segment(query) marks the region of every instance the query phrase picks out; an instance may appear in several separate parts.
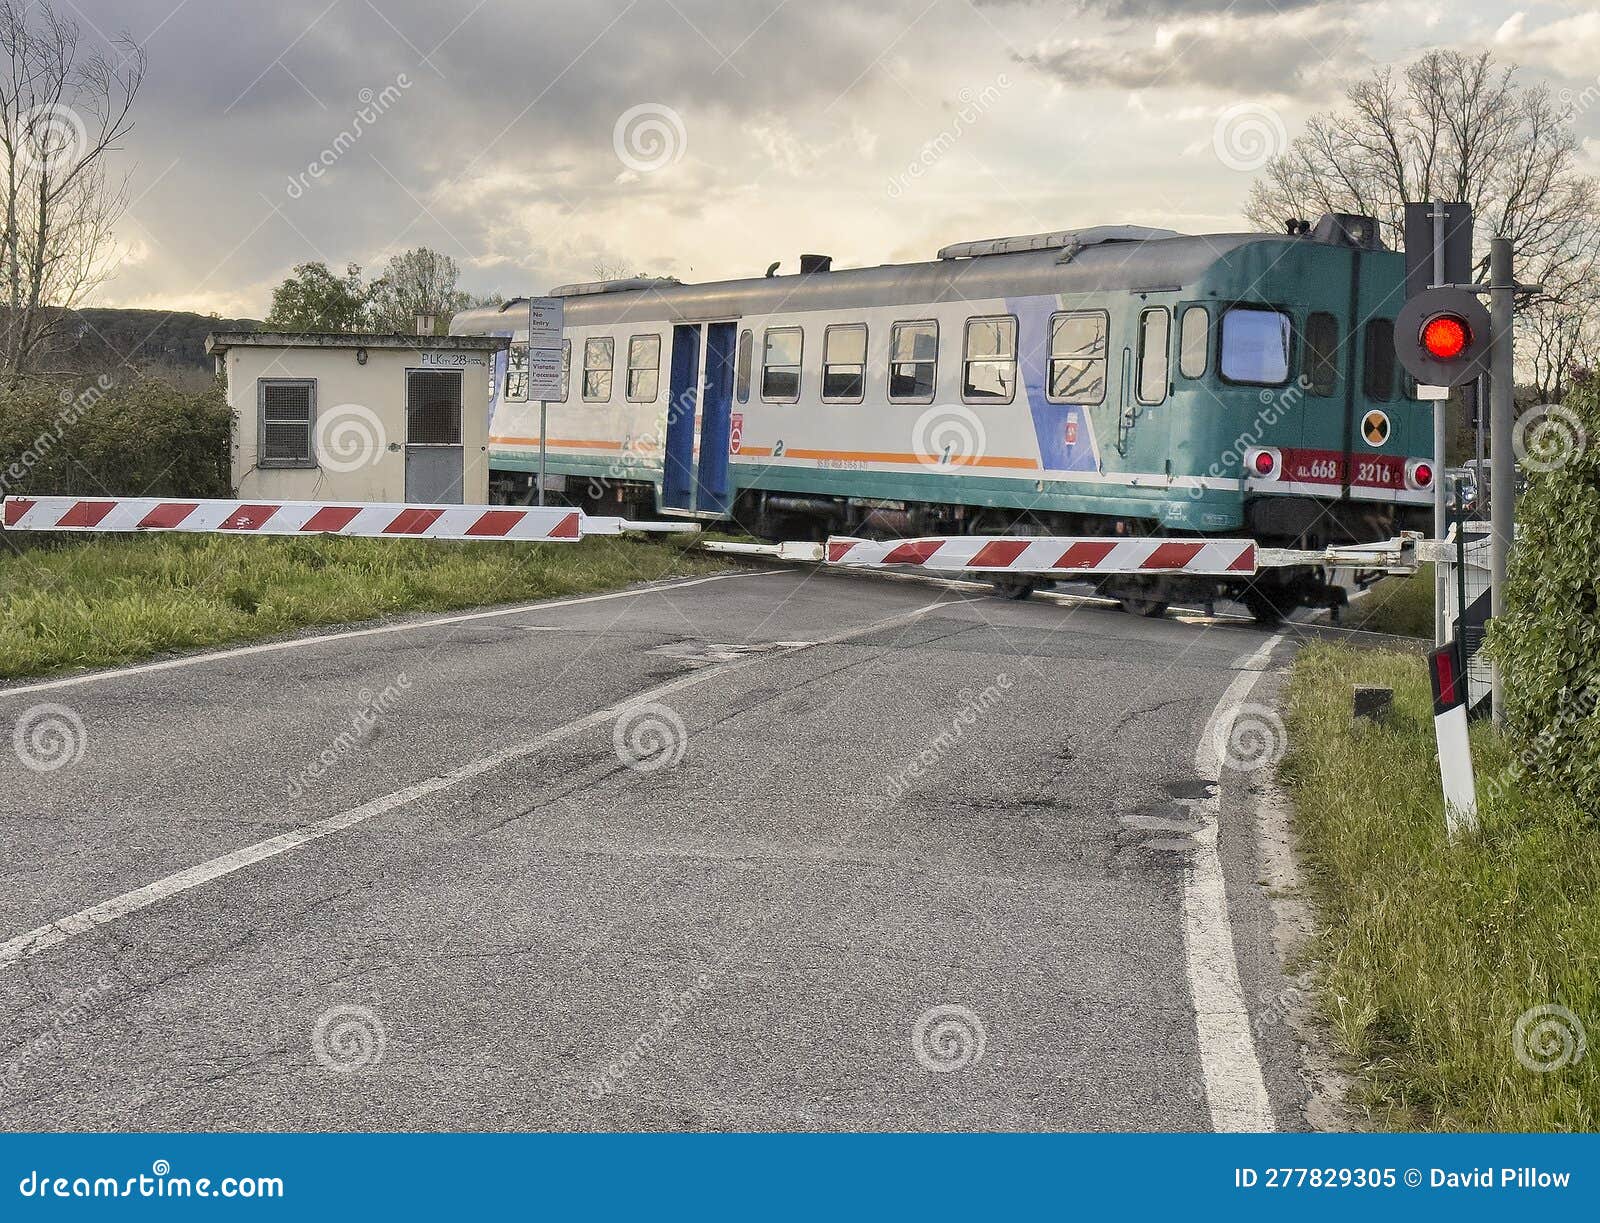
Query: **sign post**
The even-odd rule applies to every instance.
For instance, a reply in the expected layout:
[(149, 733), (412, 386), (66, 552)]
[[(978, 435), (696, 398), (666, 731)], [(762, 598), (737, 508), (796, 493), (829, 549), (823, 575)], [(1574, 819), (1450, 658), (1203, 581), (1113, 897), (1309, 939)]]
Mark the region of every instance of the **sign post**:
[(538, 476), (538, 505), (544, 505), (546, 492), (546, 448), (548, 402), (559, 399), (562, 367), (562, 334), (564, 323), (563, 299), (545, 297), (529, 299), (528, 354), (529, 396), (540, 401), (539, 467)]

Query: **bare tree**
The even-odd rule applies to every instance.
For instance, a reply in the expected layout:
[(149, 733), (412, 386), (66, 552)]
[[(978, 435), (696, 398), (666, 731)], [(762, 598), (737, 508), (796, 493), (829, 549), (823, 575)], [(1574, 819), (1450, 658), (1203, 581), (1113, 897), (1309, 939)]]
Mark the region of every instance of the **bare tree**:
[(103, 53), (81, 47), (79, 26), (58, 14), (46, 0), (0, 0), (0, 296), (0, 382), (10, 386), (40, 367), (68, 318), (66, 313), (110, 274), (114, 225), (127, 205), (126, 180), (112, 181), (106, 172), (108, 156), (132, 127), (131, 109), (147, 65), (142, 49), (124, 36)]
[(1277, 229), (1290, 217), (1314, 218), (1324, 211), (1357, 212), (1377, 217), (1392, 247), (1400, 247), (1405, 203), (1437, 199), (1469, 201), (1474, 207), (1480, 275), (1486, 270), (1488, 238), (1501, 235), (1512, 239), (1519, 281), (1544, 284), (1545, 292), (1524, 304), (1525, 316), (1542, 309), (1563, 334), (1593, 328), (1598, 310), (1594, 289), (1600, 269), (1600, 197), (1595, 180), (1579, 171), (1571, 118), (1544, 85), (1522, 86), (1513, 67), (1496, 65), (1490, 52), (1433, 51), (1398, 72), (1381, 67), (1347, 87), (1345, 108), (1313, 117), (1284, 154), (1272, 160), (1252, 189), (1244, 213), (1257, 227)]

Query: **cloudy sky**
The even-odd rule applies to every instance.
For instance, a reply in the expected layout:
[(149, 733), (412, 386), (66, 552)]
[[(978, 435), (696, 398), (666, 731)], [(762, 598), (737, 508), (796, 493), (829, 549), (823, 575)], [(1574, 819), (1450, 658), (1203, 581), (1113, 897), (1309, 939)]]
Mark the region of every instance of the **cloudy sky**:
[(925, 258), (951, 240), (1127, 221), (1195, 231), (1236, 228), (1261, 146), (1294, 134), (1307, 115), (1334, 102), (1343, 78), (1435, 46), (1486, 47), (1577, 99), (1588, 164), (1600, 172), (1600, 105), (1581, 105), (1600, 70), (1600, 7), (1591, 0), (543, 0), (229, 0), (56, 0), (93, 41), (126, 31), (150, 57), (133, 133), (119, 157), (132, 172), (132, 205), (118, 232), (126, 259), (99, 302), (262, 316), (274, 285), (293, 264), (313, 258), (377, 269), (391, 253), (423, 243), (455, 257), (468, 289), (521, 295), (592, 275), (597, 263), (695, 279), (760, 274), (769, 262), (820, 250), (845, 265)]

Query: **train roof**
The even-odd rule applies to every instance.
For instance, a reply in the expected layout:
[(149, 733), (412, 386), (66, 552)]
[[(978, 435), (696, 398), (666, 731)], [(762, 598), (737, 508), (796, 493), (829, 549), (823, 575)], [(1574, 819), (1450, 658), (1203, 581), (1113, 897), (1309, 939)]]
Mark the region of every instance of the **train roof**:
[[(1251, 243), (1357, 245), (1323, 220), (1312, 234), (1241, 233), (1193, 236), (1121, 226), (955, 244), (942, 249), (941, 258), (929, 262), (817, 271), (701, 283), (680, 283), (669, 278), (639, 278), (560, 289), (567, 324), (581, 326), (650, 321), (699, 322), (806, 311), (827, 311), (878, 306), (908, 306), (1031, 295), (1175, 290), (1194, 283), (1221, 258)], [(451, 334), (478, 334), (515, 329), (523, 298), (502, 305), (461, 312), (452, 319)]]

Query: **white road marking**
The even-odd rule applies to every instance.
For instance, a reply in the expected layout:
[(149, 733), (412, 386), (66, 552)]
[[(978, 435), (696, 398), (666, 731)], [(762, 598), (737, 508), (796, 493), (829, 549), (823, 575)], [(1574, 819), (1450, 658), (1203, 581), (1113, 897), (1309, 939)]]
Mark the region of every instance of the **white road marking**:
[[(1252, 1031), (1250, 1012), (1242, 991), (1218, 845), (1220, 788), (1193, 806), (1204, 825), (1195, 836), (1198, 846), (1186, 875), (1184, 899), (1184, 927), (1187, 975), (1193, 1000), (1202, 1073), (1213, 1129), (1218, 1132), (1269, 1132), (1276, 1128)], [(1285, 638), (1279, 633), (1234, 666), (1239, 670), (1208, 719), (1195, 753), (1195, 766), (1200, 779), (1219, 783), (1223, 761), (1214, 730), (1231, 708), (1247, 700), (1273, 651)]]
[[(21, 934), (0, 945), (0, 969), (159, 902), (331, 834), (336, 833), (540, 751), (581, 732), (617, 718), (623, 711), (764, 660), (772, 655), (753, 654), (700, 670), (641, 692), (530, 740), (479, 758), (439, 776), (412, 785), (357, 807), (196, 865)], [(810, 643), (783, 642), (787, 654), (842, 642), (911, 621), (931, 611), (971, 600), (941, 600)]]
[(720, 574), (678, 582), (655, 584), (597, 595), (528, 603), (502, 608), (330, 633), (201, 653), (163, 661), (122, 667), (12, 687), (0, 687), (0, 698), (77, 686), (113, 679), (161, 672), (229, 659), (301, 648), (335, 641), (418, 630), (474, 621), (685, 589), (702, 584), (737, 578), (768, 576), (789, 572), (781, 568)]

